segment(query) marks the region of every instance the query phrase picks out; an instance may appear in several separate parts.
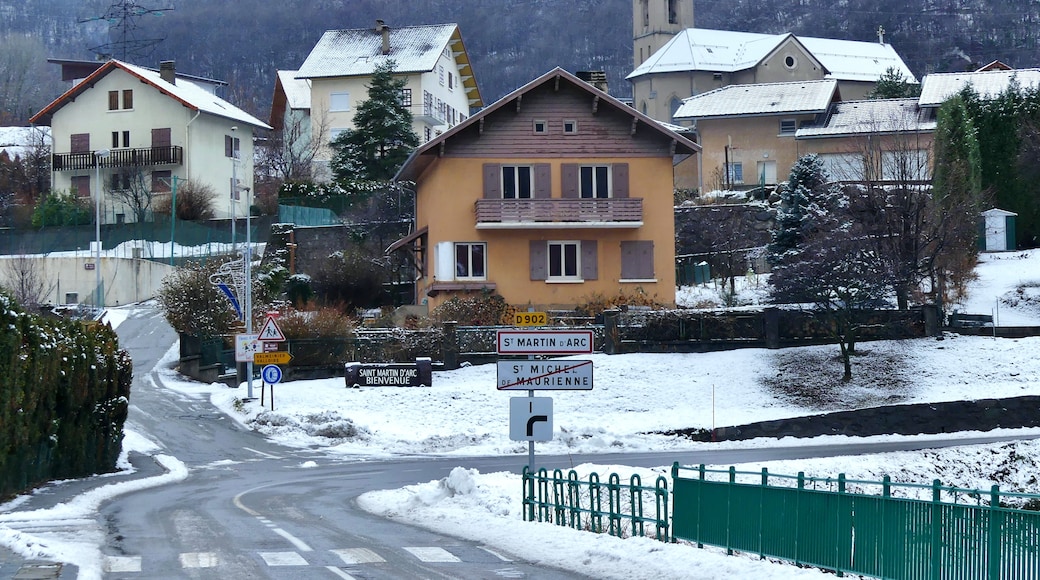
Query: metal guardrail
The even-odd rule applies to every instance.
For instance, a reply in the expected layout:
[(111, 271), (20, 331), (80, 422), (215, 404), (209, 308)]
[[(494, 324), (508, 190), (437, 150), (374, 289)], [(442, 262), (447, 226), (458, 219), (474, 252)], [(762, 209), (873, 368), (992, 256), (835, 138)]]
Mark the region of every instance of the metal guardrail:
[[(616, 473), (610, 473), (606, 483), (601, 482), (599, 475), (593, 471), (584, 482), (573, 469), (566, 476), (557, 468), (550, 477), (544, 468), (533, 475), (526, 466), (523, 472), (523, 487), (524, 491), (523, 510), (525, 521), (547, 522), (576, 529), (609, 534), (617, 537), (648, 536), (663, 541), (669, 541), (669, 492), (667, 479), (663, 476), (658, 477), (654, 486), (643, 486), (639, 474), (632, 475), (624, 485)], [(655, 504), (654, 516), (650, 517), (644, 514), (644, 502)]]

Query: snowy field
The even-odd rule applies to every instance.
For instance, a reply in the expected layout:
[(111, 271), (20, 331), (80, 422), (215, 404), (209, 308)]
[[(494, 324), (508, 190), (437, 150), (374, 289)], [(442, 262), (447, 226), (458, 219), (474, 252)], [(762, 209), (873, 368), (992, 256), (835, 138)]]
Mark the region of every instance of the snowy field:
[[(752, 349), (704, 354), (588, 355), (594, 366), (594, 390), (541, 393), (554, 399), (554, 440), (537, 444), (538, 454), (605, 453), (829, 443), (851, 440), (843, 437), (699, 443), (659, 434), (669, 429), (720, 427), (890, 402), (917, 403), (1040, 394), (1040, 338), (1010, 339), (948, 335), (942, 339), (863, 343), (851, 383), (841, 383), (836, 346), (773, 350)], [(518, 470), (526, 461), (527, 444), (508, 439), (508, 394), (496, 391), (494, 364), (434, 373), (432, 388), (345, 388), (342, 378), (278, 384), (272, 387), (253, 386), (257, 400), (243, 402), (248, 386), (235, 389), (186, 381), (172, 369), (179, 350), (174, 346), (163, 361), (160, 377), (164, 387), (211, 401), (236, 420), (282, 444), (303, 449), (323, 448), (331, 459), (380, 458), (403, 454), (431, 454), (443, 456), (516, 455)], [(677, 569), (687, 578), (783, 578), (824, 577), (820, 571), (650, 540), (617, 538), (521, 521), (518, 473), (480, 473), (458, 467), (448, 479), (362, 495), (358, 505), (375, 513), (474, 540), (521, 559), (566, 568), (597, 578), (676, 577)], [(998, 483), (1004, 491), (1040, 492), (1035, 476), (1040, 443), (1022, 442), (880, 455), (737, 465), (738, 470), (829, 476), (845, 473), (850, 479), (877, 480), (888, 474), (895, 482), (928, 483), (937, 478), (947, 485), (986, 489)], [(965, 312), (997, 315), (1001, 325), (1040, 325), (1040, 251), (984, 256), (969, 298), (956, 308)], [(23, 553), (80, 562), (81, 570), (96, 566), (88, 549), (75, 545), (41, 547), (36, 538), (4, 531), (3, 522), (17, 506), (17, 500), (0, 507), (0, 541)], [(778, 387), (777, 368), (796, 366), (803, 360), (825, 376), (817, 387), (831, 390), (830, 396), (807, 402)], [(39, 514), (40, 519), (88, 517), (99, 501), (122, 491), (117, 483), (77, 502)], [(580, 465), (578, 472), (617, 473), (626, 479), (635, 472), (649, 483), (669, 468), (644, 469), (605, 465)], [(678, 300), (689, 305), (719, 298), (715, 288), (683, 288)], [(125, 449), (155, 454), (156, 445), (129, 425)], [(764, 296), (764, 280), (741, 280), (740, 299), (753, 304)], [(172, 457), (159, 458), (171, 473), (153, 482), (157, 485), (188, 476), (191, 470)], [(130, 311), (113, 308), (106, 318), (116, 326)], [(1040, 436), (1040, 429), (1004, 430), (1005, 435)]]

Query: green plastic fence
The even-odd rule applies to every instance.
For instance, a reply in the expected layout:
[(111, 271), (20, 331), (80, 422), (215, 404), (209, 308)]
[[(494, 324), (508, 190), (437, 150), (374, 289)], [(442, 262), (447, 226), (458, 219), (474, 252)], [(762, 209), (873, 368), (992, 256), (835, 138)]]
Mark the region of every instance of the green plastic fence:
[[(942, 486), (938, 479), (929, 485), (891, 483), (887, 477), (881, 482), (809, 477), (748, 472), (685, 468), (673, 465), (673, 538), (773, 557), (832, 570), (882, 578), (944, 580), (1040, 578), (1040, 516), (1038, 512), (1006, 507), (1007, 498), (1017, 498), (1017, 503), (1040, 500), (1040, 496), (999, 492), (997, 485), (987, 492)], [(680, 477), (680, 471), (693, 471), (694, 477)], [(863, 493), (872, 486), (877, 488), (877, 494)]]

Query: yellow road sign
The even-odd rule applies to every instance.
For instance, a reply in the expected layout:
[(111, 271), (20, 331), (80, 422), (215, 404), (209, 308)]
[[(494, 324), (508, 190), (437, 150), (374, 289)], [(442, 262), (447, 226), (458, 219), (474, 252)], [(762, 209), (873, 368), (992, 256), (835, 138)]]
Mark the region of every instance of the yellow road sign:
[(516, 312), (514, 315), (514, 326), (544, 326), (548, 324), (548, 316), (546, 312)]
[(267, 365), (272, 364), (276, 365), (283, 364), (287, 364), (292, 360), (292, 356), (289, 352), (282, 351), (273, 352), (255, 353), (253, 356), (253, 363), (259, 365)]

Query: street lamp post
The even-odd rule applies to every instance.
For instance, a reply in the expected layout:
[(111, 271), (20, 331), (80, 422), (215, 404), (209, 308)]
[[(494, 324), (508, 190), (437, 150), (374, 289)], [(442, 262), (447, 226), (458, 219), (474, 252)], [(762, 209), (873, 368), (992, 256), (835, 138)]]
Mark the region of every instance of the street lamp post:
[(101, 247), (100, 226), (102, 195), (103, 188), (100, 176), (100, 172), (101, 160), (107, 158), (110, 154), (110, 149), (102, 149), (94, 152), (94, 157), (96, 173), (96, 185), (97, 191), (95, 203), (95, 267), (96, 280), (95, 301), (95, 308), (103, 309), (103, 298), (101, 268)]

